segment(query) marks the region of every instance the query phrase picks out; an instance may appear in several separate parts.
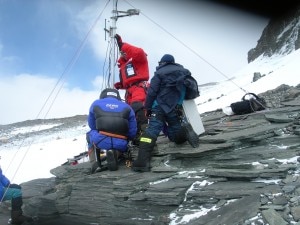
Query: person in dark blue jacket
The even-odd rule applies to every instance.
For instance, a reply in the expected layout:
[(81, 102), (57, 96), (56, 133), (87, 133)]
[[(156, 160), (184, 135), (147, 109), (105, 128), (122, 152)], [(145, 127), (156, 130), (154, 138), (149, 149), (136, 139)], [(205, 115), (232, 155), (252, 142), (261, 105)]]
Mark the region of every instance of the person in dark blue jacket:
[(99, 151), (106, 151), (107, 167), (109, 170), (113, 171), (118, 169), (118, 164), (117, 160), (118, 156), (127, 151), (128, 147), (127, 146), (129, 140), (133, 140), (136, 135), (137, 129), (137, 124), (135, 114), (132, 108), (126, 103), (121, 101), (121, 97), (117, 89), (107, 88), (101, 92), (100, 99), (95, 100), (90, 107), (88, 118), (88, 124), (91, 130), (87, 134), (87, 140), (89, 144), (89, 149), (94, 149), (98, 150), (90, 154), (90, 162), (96, 161), (92, 167), (93, 171), (97, 164), (101, 170), (101, 161), (99, 157)]
[(170, 141), (180, 144), (187, 141), (194, 147), (199, 147), (199, 138), (189, 123), (182, 123), (183, 112), (182, 109), (182, 104), (186, 94), (186, 84), (185, 80), (191, 75), (190, 71), (174, 61), (174, 57), (169, 54), (165, 54), (161, 59), (153, 77), (151, 80), (146, 99), (145, 106), (147, 112), (147, 116), (150, 117), (148, 127), (142, 135), (140, 139), (140, 147), (137, 159), (133, 162), (132, 167), (133, 171), (145, 172), (150, 170), (150, 161), (151, 153), (155, 145), (157, 137), (164, 128), (167, 124), (167, 134)]
[(33, 222), (33, 218), (29, 217), (23, 215), (22, 206), (23, 205), (22, 196), (21, 186), (16, 184), (11, 184), (9, 179), (3, 174), (1, 167), (0, 168), (0, 202), (4, 201), (11, 200), (11, 215), (10, 224), (14, 224), (19, 225), (24, 223), (25, 222)]

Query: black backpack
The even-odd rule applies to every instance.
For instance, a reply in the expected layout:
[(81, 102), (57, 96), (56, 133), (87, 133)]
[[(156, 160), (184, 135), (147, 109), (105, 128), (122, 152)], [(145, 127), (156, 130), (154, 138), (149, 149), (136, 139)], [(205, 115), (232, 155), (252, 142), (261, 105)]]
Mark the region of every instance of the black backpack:
[[(266, 109), (266, 103), (265, 99), (257, 96), (256, 94), (252, 93), (247, 93), (242, 97), (242, 101), (236, 102), (231, 104), (230, 106), (235, 115), (239, 115), (251, 113), (256, 111), (260, 111)], [(251, 95), (255, 97), (250, 99), (249, 100), (245, 98), (247, 95)]]
[(198, 89), (198, 85), (196, 80), (190, 75), (189, 75), (185, 78), (184, 82), (184, 86), (185, 84), (186, 90), (185, 99), (187, 100), (194, 99), (200, 96), (200, 93)]

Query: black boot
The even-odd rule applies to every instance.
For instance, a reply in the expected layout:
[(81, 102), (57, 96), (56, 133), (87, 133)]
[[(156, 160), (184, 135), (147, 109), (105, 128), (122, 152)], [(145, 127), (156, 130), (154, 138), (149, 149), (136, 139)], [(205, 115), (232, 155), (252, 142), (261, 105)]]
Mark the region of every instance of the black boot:
[(107, 160), (107, 164), (108, 170), (113, 171), (119, 170), (118, 169), (117, 153), (116, 150), (108, 150), (106, 154)]
[(11, 202), (12, 202), (11, 220), (11, 224), (16, 225), (20, 225), (25, 222), (29, 222), (29, 223), (34, 221), (32, 217), (30, 217), (24, 216), (21, 208), (23, 203), (22, 201), (22, 197), (16, 197), (18, 198), (13, 198)]
[(132, 142), (133, 144), (138, 146), (140, 141), (140, 138), (145, 131), (148, 126), (148, 123), (143, 123), (145, 124), (141, 124), (141, 126), (140, 131), (138, 131), (136, 136), (133, 140)]
[(132, 164), (132, 170), (136, 172), (146, 172), (150, 171), (150, 163), (151, 153), (155, 145), (156, 141), (157, 140), (147, 135), (143, 135), (142, 137), (141, 135), (139, 149), (137, 158)]
[(106, 165), (102, 165), (102, 161), (106, 159), (105, 158), (101, 158), (100, 153), (101, 153), (101, 149), (100, 149), (96, 147), (94, 147), (95, 156), (96, 160), (97, 161), (93, 163), (91, 169), (91, 173), (95, 173), (104, 171), (108, 169)]
[(185, 131), (187, 140), (191, 146), (195, 148), (199, 147), (199, 138), (195, 131), (193, 129), (190, 123), (183, 123), (182, 126)]

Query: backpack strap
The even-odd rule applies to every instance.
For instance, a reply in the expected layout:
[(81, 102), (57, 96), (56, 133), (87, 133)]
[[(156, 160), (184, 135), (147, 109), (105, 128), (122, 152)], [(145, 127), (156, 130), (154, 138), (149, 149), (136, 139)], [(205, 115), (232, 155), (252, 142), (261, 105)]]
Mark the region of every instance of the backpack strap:
[(246, 93), (242, 98), (243, 101), (247, 99), (244, 98), (248, 95), (251, 95), (255, 97), (255, 99), (260, 99), (256, 94), (252, 93)]

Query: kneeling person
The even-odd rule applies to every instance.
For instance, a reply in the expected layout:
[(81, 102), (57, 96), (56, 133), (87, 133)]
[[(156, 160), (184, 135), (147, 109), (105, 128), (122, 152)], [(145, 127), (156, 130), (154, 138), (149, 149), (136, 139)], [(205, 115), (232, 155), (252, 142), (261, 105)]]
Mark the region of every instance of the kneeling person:
[(133, 162), (132, 167), (133, 171), (140, 172), (146, 172), (150, 171), (150, 164), (151, 152), (153, 151), (157, 138), (162, 130), (166, 130), (167, 135), (170, 141), (174, 142), (177, 144), (181, 144), (187, 141), (195, 148), (199, 147), (199, 138), (189, 123), (182, 123), (182, 114), (181, 110), (183, 101), (186, 95), (186, 86), (185, 81), (191, 75), (190, 71), (179, 64), (174, 62), (175, 60), (173, 56), (169, 54), (165, 54), (161, 59), (151, 80), (146, 100), (145, 106), (147, 110), (147, 116), (150, 117), (148, 126), (141, 136), (138, 155), (137, 159)]
[[(89, 149), (92, 149), (100, 151), (106, 150), (107, 166), (109, 170), (113, 171), (118, 169), (118, 155), (119, 155), (127, 151), (128, 140), (133, 140), (137, 131), (137, 125), (134, 110), (126, 103), (121, 101), (119, 92), (115, 89), (107, 88), (101, 92), (100, 99), (95, 100), (90, 107), (88, 118), (88, 124), (91, 130), (87, 134), (87, 140), (89, 145)], [(90, 154), (90, 161), (95, 164), (101, 168), (101, 161), (99, 156), (99, 152), (96, 151), (96, 157)], [(92, 170), (95, 170), (94, 166), (92, 166)]]

